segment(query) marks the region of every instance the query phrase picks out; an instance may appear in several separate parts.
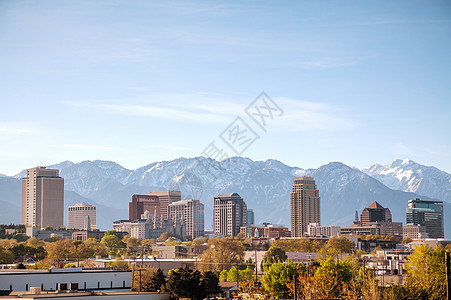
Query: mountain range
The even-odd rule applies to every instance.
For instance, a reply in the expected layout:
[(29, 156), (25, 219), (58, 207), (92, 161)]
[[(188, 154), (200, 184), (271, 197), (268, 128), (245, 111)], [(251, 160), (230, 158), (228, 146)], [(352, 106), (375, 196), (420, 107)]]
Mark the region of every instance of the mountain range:
[[(451, 175), (434, 167), (425, 166), (409, 160), (396, 160), (387, 166), (375, 164), (366, 169), (360, 170), (338, 162), (332, 162), (315, 169), (306, 169), (288, 166), (277, 160), (255, 161), (248, 158), (236, 157), (221, 161), (200, 157), (194, 158), (180, 158), (169, 161), (156, 162), (134, 170), (127, 169), (114, 162), (108, 161), (85, 161), (78, 163), (67, 161), (47, 167), (59, 169), (65, 181), (65, 201), (66, 211), (68, 206), (83, 201), (97, 206), (97, 227), (103, 229), (111, 229), (113, 220), (128, 219), (128, 204), (133, 194), (145, 194), (150, 191), (163, 190), (181, 190), (183, 199), (198, 199), (205, 204), (205, 219), (206, 229), (210, 229), (212, 222), (213, 197), (220, 193), (236, 192), (242, 196), (248, 207), (254, 210), (257, 223), (268, 222), (290, 226), (290, 194), (293, 181), (296, 176), (312, 176), (315, 180), (321, 196), (321, 224), (326, 225), (351, 225), (356, 210), (360, 213), (363, 209), (375, 201), (391, 209), (394, 221), (405, 222), (405, 210), (408, 200), (416, 198), (427, 199), (438, 199), (444, 201), (445, 218), (445, 236), (451, 237), (451, 222), (446, 222), (446, 218), (451, 212)], [(21, 179), (27, 174), (25, 170), (15, 176), (0, 176), (0, 223), (20, 223)]]

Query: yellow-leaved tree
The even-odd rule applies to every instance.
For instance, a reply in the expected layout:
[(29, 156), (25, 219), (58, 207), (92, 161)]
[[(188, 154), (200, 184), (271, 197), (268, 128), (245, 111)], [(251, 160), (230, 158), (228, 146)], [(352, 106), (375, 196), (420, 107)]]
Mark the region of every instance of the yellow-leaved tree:
[(424, 245), (415, 247), (415, 252), (408, 256), (408, 261), (409, 260), (405, 267), (407, 271), (407, 278), (405, 286), (416, 299), (445, 299), (446, 287), (445, 252), (444, 248), (440, 246), (433, 250)]

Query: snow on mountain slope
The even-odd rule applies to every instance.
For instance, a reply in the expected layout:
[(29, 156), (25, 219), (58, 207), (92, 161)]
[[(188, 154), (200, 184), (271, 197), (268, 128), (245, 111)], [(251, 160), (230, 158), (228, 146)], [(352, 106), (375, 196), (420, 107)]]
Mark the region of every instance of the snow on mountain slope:
[(392, 189), (408, 192), (412, 192), (432, 198), (437, 199), (451, 203), (451, 175), (432, 166), (425, 166), (408, 159), (402, 160), (398, 159), (386, 166), (375, 164), (362, 171), (376, 179)]

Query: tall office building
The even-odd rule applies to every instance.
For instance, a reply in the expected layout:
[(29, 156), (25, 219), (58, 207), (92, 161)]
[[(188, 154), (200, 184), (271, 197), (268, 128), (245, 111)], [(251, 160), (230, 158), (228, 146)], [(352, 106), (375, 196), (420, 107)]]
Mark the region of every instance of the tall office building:
[(246, 226), (250, 226), (255, 224), (254, 219), (254, 213), (253, 209), (248, 209), (247, 212), (247, 219)]
[(131, 203), (129, 201), (129, 220), (135, 220), (140, 219), (142, 214), (147, 210), (152, 214), (157, 214), (156, 217), (160, 218), (160, 204), (159, 197), (154, 195), (141, 195), (133, 194)]
[(360, 218), (361, 226), (366, 226), (371, 225), (368, 223), (375, 222), (392, 222), (392, 216), (389, 208), (385, 208), (381, 206), (378, 202), (375, 201), (368, 207), (364, 209), (363, 210)]
[(44, 167), (35, 167), (27, 170), (27, 177), (22, 178), (22, 200), (21, 223), (27, 226), (38, 227), (44, 228), (49, 225), (56, 229), (63, 226), (64, 212), (64, 179), (59, 176), (59, 170), (51, 169), (47, 169)]
[(409, 200), (408, 204), (408, 208), (406, 210), (406, 224), (411, 224), (424, 226), (428, 237), (431, 238), (444, 238), (443, 210), (443, 201), (435, 201), (421, 200), (417, 198), (413, 200)]
[(96, 229), (96, 207), (84, 202), (82, 202), (68, 207), (68, 224), (67, 229), (91, 230)]
[(316, 188), (315, 180), (311, 177), (296, 177), (293, 184), (290, 196), (291, 200), (291, 231), (292, 237), (300, 237), (306, 235), (309, 223), (316, 223), (320, 224), (320, 201), (319, 192)]
[[(181, 192), (179, 191), (157, 191), (153, 192), (149, 192), (148, 195), (153, 196), (158, 196), (158, 197), (160, 204), (160, 215), (162, 220), (168, 219), (168, 205), (174, 202), (182, 200), (181, 199)], [(152, 210), (151, 213), (153, 213)]]
[(168, 205), (169, 219), (175, 222), (182, 221), (186, 227), (186, 237), (192, 240), (196, 238), (204, 235), (204, 205), (198, 200), (180, 200), (182, 201), (177, 201)]
[(226, 236), (236, 236), (240, 231), (240, 226), (246, 226), (247, 220), (247, 207), (243, 199), (236, 193), (228, 193), (226, 194), (220, 194), (214, 198), (214, 218), (213, 222), (214, 226), (214, 233), (219, 234)]

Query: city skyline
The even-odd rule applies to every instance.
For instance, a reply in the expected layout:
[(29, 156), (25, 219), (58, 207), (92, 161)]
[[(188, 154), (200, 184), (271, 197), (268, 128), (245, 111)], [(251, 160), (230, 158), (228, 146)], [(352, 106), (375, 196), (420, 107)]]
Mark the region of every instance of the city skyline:
[[(4, 84), (0, 92), (2, 107), (0, 114), (0, 174), (14, 175), (26, 168), (69, 160), (77, 162), (98, 159), (115, 161), (132, 170), (153, 161), (170, 160), (179, 157), (197, 157), (213, 140), (233, 155), (237, 155), (218, 137), (238, 116), (253, 129), (259, 138), (240, 155), (256, 160), (277, 159), (291, 165), (310, 169), (331, 161), (341, 161), (361, 169), (377, 162), (386, 164), (398, 158), (408, 158), (451, 172), (449, 130), (450, 93), (449, 89), (451, 32), (450, 3), (445, 1), (413, 3), (409, 1), (372, 3), (352, 2), (341, 5), (330, 2), (314, 3), (302, 2), (279, 5), (265, 1), (257, 3), (219, 2), (214, 4), (201, 1), (188, 5), (148, 2), (107, 3), (99, 1), (62, 3), (58, 1), (39, 2), (16, 1), (0, 3), (0, 16), (3, 31), (0, 37), (0, 77)], [(283, 115), (268, 122), (265, 132), (244, 111), (263, 90), (283, 111)], [(308, 143), (312, 147), (299, 147), (298, 140)], [(36, 145), (32, 155), (27, 150), (30, 144)]]
[[(384, 207), (375, 201), (369, 206), (363, 209), (359, 220), (357, 211), (352, 225), (347, 227), (321, 226), (320, 199), (314, 178), (303, 176), (294, 179), (290, 196), (291, 220), (291, 237), (300, 237), (311, 234), (315, 236), (325, 234), (331, 235), (342, 234), (351, 236), (361, 234), (377, 234), (409, 237), (422, 236), (433, 238), (444, 238), (443, 201), (421, 200), (417, 198), (410, 200), (406, 209), (406, 225), (403, 229), (403, 222), (393, 222), (390, 208)], [(129, 207), (129, 220), (122, 219), (113, 222), (113, 229), (128, 232), (131, 236), (142, 239), (151, 237), (156, 238), (165, 232), (179, 235), (184, 239), (193, 239), (203, 235), (205, 228), (204, 204), (199, 200), (181, 200), (181, 191), (168, 190), (148, 192), (146, 196), (133, 194)], [(33, 230), (26, 234), (36, 234), (43, 227), (63, 228), (63, 218), (64, 196), (63, 191), (64, 179), (59, 176), (60, 170), (41, 167), (27, 169), (27, 177), (22, 178), (22, 223)], [(247, 232), (251, 226), (255, 227), (257, 237), (265, 232), (268, 222), (263, 222), (263, 227), (248, 222), (249, 214), (254, 209), (249, 209), (241, 196), (235, 193), (222, 193), (214, 197), (213, 215), (214, 233), (226, 236), (235, 236), (240, 232), (251, 236), (253, 231)], [(79, 229), (88, 232), (96, 228), (96, 207), (84, 202), (68, 207), (67, 228), (71, 230)], [(160, 212), (161, 202), (166, 204), (167, 219)], [(278, 231), (274, 235), (286, 234)]]

